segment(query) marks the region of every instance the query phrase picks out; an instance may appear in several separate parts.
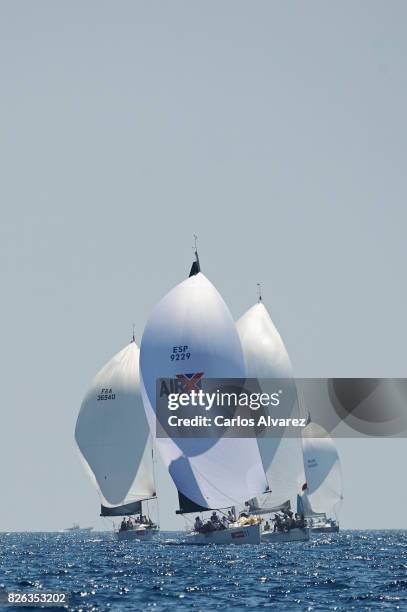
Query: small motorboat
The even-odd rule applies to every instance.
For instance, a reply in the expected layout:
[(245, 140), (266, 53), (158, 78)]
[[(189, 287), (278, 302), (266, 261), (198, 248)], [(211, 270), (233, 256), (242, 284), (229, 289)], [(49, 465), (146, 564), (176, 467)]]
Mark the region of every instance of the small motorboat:
[(67, 528), (64, 530), (65, 532), (74, 533), (82, 533), (89, 532), (93, 530), (93, 527), (86, 527), (84, 528), (79, 526), (79, 524), (75, 524), (71, 527)]

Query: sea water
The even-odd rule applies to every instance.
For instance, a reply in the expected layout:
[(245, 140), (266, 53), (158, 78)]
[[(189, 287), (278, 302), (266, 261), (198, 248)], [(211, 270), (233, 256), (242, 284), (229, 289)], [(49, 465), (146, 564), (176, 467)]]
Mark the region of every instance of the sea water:
[(177, 545), (182, 534), (161, 534), (160, 541), (151, 543), (118, 542), (113, 533), (66, 534), (40, 533), (0, 533), (0, 590), (26, 592), (68, 592), (70, 596), (69, 610), (213, 610), (241, 610), (265, 608), (277, 610), (407, 610), (407, 531), (344, 531), (339, 533), (314, 536), (308, 543), (249, 546), (216, 546), (200, 547)]

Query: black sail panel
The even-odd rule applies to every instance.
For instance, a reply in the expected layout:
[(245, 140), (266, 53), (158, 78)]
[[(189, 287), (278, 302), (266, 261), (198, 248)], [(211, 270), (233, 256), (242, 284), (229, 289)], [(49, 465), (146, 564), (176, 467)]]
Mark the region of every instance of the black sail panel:
[(101, 511), (100, 516), (125, 516), (137, 514), (142, 514), (142, 502), (140, 501), (130, 503), (115, 507), (106, 507), (101, 504)]
[(176, 514), (181, 514), (192, 513), (197, 512), (198, 513), (210, 510), (212, 509), (207, 508), (195, 503), (186, 496), (179, 491), (178, 490), (179, 506), (179, 510), (176, 511)]

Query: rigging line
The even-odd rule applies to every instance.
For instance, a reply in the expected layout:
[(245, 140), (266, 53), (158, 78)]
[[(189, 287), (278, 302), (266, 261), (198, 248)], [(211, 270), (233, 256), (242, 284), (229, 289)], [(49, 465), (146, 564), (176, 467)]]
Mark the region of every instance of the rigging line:
[(157, 519), (158, 527), (160, 524), (160, 520), (159, 501), (157, 493), (156, 472), (155, 468), (156, 464), (155, 442), (153, 436), (150, 434), (152, 442), (152, 447), (151, 451), (152, 455), (152, 460), (153, 480), (154, 486), (156, 499), (157, 513)]
[(102, 517), (103, 522), (107, 525), (110, 523), (111, 523), (113, 531), (116, 531), (116, 527), (114, 522), (113, 520), (109, 521), (106, 517)]
[(199, 268), (200, 268), (199, 257), (197, 249), (197, 244), (198, 236), (195, 234), (193, 234), (194, 240), (194, 246), (191, 248), (194, 250), (195, 258), (198, 269), (198, 271), (200, 271)]
[(192, 517), (191, 520), (187, 514), (183, 514), (185, 515), (182, 515), (184, 520), (184, 527), (185, 531), (193, 531), (193, 528)]
[[(219, 493), (220, 493), (226, 497), (227, 497), (233, 502), (231, 506), (240, 504), (243, 503), (239, 501), (225, 494), (226, 493), (214, 485), (207, 479), (203, 473), (201, 473), (199, 469), (194, 465), (194, 469), (201, 477), (206, 482), (214, 489)], [(216, 509), (219, 510), (219, 508)], [(224, 506), (227, 507), (229, 506)]]

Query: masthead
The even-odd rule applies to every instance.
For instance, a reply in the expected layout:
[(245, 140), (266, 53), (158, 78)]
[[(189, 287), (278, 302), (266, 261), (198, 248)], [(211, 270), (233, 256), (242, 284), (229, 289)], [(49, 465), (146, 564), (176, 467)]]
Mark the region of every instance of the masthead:
[(195, 255), (195, 260), (192, 265), (189, 276), (191, 277), (192, 276), (197, 275), (200, 271), (200, 265), (198, 253), (197, 248), (197, 242), (198, 236), (195, 234), (193, 234), (194, 240), (194, 246), (192, 247), (194, 251)]
[(262, 301), (261, 287), (261, 283), (257, 283), (258, 293), (258, 302), (261, 303)]

